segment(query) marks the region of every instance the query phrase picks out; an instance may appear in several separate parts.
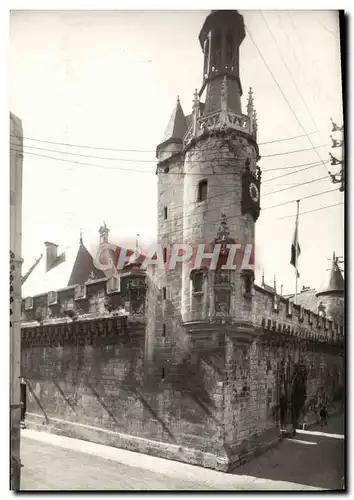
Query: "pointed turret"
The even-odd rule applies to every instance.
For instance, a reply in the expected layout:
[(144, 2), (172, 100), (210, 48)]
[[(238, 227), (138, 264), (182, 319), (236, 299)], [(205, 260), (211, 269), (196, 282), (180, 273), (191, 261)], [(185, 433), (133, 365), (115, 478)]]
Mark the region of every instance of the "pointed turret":
[(340, 293), (344, 293), (344, 280), (340, 269), (338, 265), (338, 258), (336, 258), (334, 251), (333, 253), (332, 264), (331, 269), (322, 286), (317, 294), (318, 297), (325, 294)]
[(177, 97), (177, 102), (175, 107), (172, 113), (167, 126), (163, 137), (160, 143), (157, 147), (157, 158), (160, 151), (164, 148), (169, 144), (182, 144), (182, 139), (187, 129), (187, 125), (185, 116), (182, 108), (180, 102), (179, 97)]
[(338, 265), (338, 259), (333, 251), (332, 266), (322, 286), (316, 296), (321, 304), (322, 303), (325, 309), (326, 316), (330, 319), (332, 319), (339, 323), (344, 324), (344, 279), (341, 271)]

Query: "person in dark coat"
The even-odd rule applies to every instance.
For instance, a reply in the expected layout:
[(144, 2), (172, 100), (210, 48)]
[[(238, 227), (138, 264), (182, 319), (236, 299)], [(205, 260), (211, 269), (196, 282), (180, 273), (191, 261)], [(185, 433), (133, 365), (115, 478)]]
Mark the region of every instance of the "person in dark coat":
[(283, 390), (280, 395), (279, 403), (280, 417), (280, 426), (281, 430), (286, 428), (287, 420), (287, 407), (288, 407), (287, 403), (287, 399), (285, 391)]
[(325, 426), (327, 425), (328, 417), (328, 413), (324, 403), (322, 403), (320, 409), (320, 424), (321, 426)]

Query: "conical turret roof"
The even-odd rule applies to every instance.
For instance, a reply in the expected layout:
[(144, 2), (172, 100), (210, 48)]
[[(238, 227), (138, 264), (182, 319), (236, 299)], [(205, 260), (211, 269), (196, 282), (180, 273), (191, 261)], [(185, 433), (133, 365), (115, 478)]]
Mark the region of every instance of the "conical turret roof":
[(333, 293), (337, 292), (341, 293), (344, 292), (344, 279), (340, 269), (337, 262), (338, 260), (333, 252), (332, 267), (317, 295), (318, 296), (322, 294)]
[(186, 119), (180, 103), (179, 98), (178, 97), (176, 105), (172, 113), (167, 126), (163, 137), (160, 143), (160, 145), (167, 142), (167, 141), (171, 142), (174, 140), (182, 140), (183, 137), (186, 131), (187, 127)]

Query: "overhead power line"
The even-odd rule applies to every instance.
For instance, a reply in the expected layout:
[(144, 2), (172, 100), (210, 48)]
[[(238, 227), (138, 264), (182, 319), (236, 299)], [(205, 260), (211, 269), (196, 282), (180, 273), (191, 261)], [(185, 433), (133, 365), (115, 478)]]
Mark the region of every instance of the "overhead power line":
[(263, 199), (266, 195), (267, 196), (285, 191), (291, 189), (293, 189), (297, 187), (302, 187), (302, 186), (323, 180), (328, 180), (328, 176), (325, 176), (318, 178), (310, 180), (310, 181), (303, 182), (287, 187), (285, 187), (281, 189), (267, 193), (262, 195)]
[[(332, 191), (336, 191), (336, 189), (330, 190), (318, 193), (293, 200), (284, 202), (277, 205), (263, 208), (262, 211), (273, 208), (278, 207), (292, 203), (295, 203), (295, 201), (300, 200), (300, 201), (326, 194)], [(178, 215), (177, 217), (169, 218), (163, 221), (167, 226), (172, 223), (183, 220), (192, 216), (193, 216), (193, 212), (186, 215)], [(206, 198), (210, 199), (222, 197), (227, 194), (234, 193), (236, 189), (232, 189), (216, 195)], [(203, 214), (209, 213), (214, 211), (219, 208), (223, 210), (226, 204), (226, 201), (218, 206), (214, 206), (210, 209), (204, 211)], [(179, 205), (173, 207), (169, 207), (169, 211), (172, 212), (178, 208), (186, 207), (190, 205), (195, 205), (194, 200), (193, 202)], [(181, 231), (181, 228), (176, 230), (171, 230), (165, 231), (170, 235), (175, 233)], [(200, 227), (200, 223), (193, 225), (189, 226), (189, 229)], [(239, 217), (239, 215), (235, 215), (227, 217), (227, 220), (232, 219)], [(208, 223), (215, 223), (220, 222), (220, 218), (212, 221), (208, 221)]]
[[(24, 151), (20, 147), (19, 149), (11, 149), (11, 150), (24, 154), (41, 157), (58, 161), (67, 162), (85, 166), (95, 167), (110, 170), (130, 172), (147, 173), (151, 173), (156, 174), (156, 171), (148, 170), (126, 168), (116, 167), (83, 162), (80, 162), (73, 159), (59, 158), (32, 152), (28, 151)], [(308, 164), (296, 165), (288, 167), (280, 167), (278, 168), (265, 170), (263, 173), (272, 172), (270, 171), (289, 169), (295, 168), (299, 166), (306, 165), (313, 165), (313, 162)], [(203, 174), (204, 176), (233, 175), (229, 173), (222, 173), (207, 173)], [(180, 175), (180, 173), (173, 172), (169, 172), (163, 175)], [(201, 175), (198, 173), (191, 173), (185, 174), (182, 175)], [(227, 160), (231, 160), (236, 158), (226, 158)], [(19, 145), (12, 145), (12, 147)], [(210, 161), (209, 159), (204, 161)], [(132, 160), (126, 160), (129, 161), (134, 161)], [(220, 160), (224, 158), (219, 158)]]
[[(325, 194), (332, 192), (337, 191), (337, 189), (332, 189), (330, 190), (329, 190), (314, 194), (303, 197), (299, 201), (304, 200), (319, 196)], [(295, 200), (291, 200), (274, 205), (266, 207), (261, 210), (265, 211), (264, 210), (276, 208), (287, 204), (294, 203), (299, 199), (293, 199)]]
[[(63, 151), (44, 148), (32, 146), (25, 146), (23, 147), (47, 152), (51, 153), (55, 153), (80, 157), (97, 159), (101, 160), (110, 161), (129, 162), (140, 163), (157, 163), (156, 159), (153, 160), (129, 158), (101, 157), (103, 156), (88, 155), (79, 153), (74, 153), (67, 151)], [(312, 148), (301, 148), (303, 149), (281, 152), (262, 156), (262, 158), (266, 158), (271, 157), (297, 153), (311, 150)], [(193, 160), (193, 163), (203, 163), (211, 161), (208, 159), (206, 160)], [(11, 146), (15, 147), (19, 147), (19, 144), (10, 143)], [(243, 159), (243, 157), (233, 157), (233, 159)], [(318, 148), (328, 147), (328, 145), (323, 145)], [(209, 149), (205, 149), (205, 151), (209, 152)], [(216, 157), (215, 160), (219, 160)]]
[[(280, 175), (280, 176), (273, 177), (269, 179), (262, 181), (262, 185), (268, 182), (282, 178), (288, 176), (293, 175), (297, 173), (299, 173), (303, 171), (309, 170), (316, 167), (320, 166), (323, 163), (319, 162), (316, 162), (316, 163), (310, 166), (308, 166), (302, 169), (296, 170), (296, 171)], [(329, 162), (330, 161), (326, 162), (329, 163)]]
[(263, 12), (261, 11), (260, 13), (269, 32), (275, 44), (280, 55), (282, 61), (300, 97), (311, 118), (313, 123), (317, 130), (317, 125), (309, 108), (298, 86), (282, 53), (279, 46), (277, 41), (269, 25)]
[[(303, 126), (294, 110), (278, 82), (270, 68), (262, 53), (248, 29), (246, 27), (246, 30), (257, 51), (259, 54), (268, 71), (278, 88), (282, 95), (289, 108), (294, 116), (299, 125), (306, 136), (317, 155), (322, 164), (325, 166), (325, 163), (320, 156), (317, 150), (309, 136)], [(328, 169), (327, 170), (328, 173)]]
[[(112, 148), (95, 146), (83, 145), (53, 141), (46, 140), (25, 136), (24, 135), (21, 139), (50, 144), (72, 147), (79, 148), (99, 150), (106, 151), (129, 152), (155, 153), (157, 149), (153, 150), (126, 149)], [(305, 134), (295, 136), (286, 138), (285, 138), (258, 143), (258, 146), (293, 140), (308, 136)], [(308, 134), (309, 135), (313, 135), (319, 133), (316, 131)], [(10, 136), (19, 139), (19, 137), (15, 135)], [(179, 150), (174, 151), (179, 153)]]
[[(320, 207), (316, 209), (314, 209), (299, 213), (299, 215), (304, 215), (312, 212), (316, 212), (322, 210), (345, 204), (343, 202), (339, 202), (331, 205), (323, 206), (325, 207)], [(291, 217), (296, 217), (297, 214), (291, 214), (293, 215), (289, 215), (279, 218), (275, 219), (277, 220), (282, 220)]]

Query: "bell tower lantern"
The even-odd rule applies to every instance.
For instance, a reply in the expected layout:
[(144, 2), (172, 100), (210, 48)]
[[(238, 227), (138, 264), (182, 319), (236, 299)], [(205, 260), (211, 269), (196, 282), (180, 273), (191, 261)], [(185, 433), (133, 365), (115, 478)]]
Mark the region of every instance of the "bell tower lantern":
[(240, 100), (242, 93), (239, 71), (239, 48), (245, 36), (245, 30), (243, 18), (237, 11), (229, 10), (220, 10), (216, 11), (212, 11), (206, 19), (199, 35), (199, 39), (204, 55), (203, 83), (200, 92), (201, 96), (206, 88), (205, 109), (205, 113), (219, 109), (220, 101), (221, 88), (224, 77), (228, 78), (227, 85), (229, 89), (227, 107), (237, 113), (241, 113), (241, 104)]

